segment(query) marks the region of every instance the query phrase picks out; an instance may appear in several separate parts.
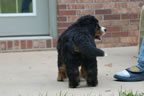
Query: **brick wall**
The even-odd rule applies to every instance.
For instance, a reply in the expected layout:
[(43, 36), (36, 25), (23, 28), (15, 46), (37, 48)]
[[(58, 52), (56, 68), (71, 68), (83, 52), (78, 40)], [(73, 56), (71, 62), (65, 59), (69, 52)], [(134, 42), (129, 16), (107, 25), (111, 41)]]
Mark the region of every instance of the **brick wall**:
[(138, 44), (139, 29), (139, 25), (141, 8), (144, 4), (144, 0), (57, 0), (58, 14), (58, 29), (59, 35), (69, 26), (79, 18), (80, 16), (90, 14), (96, 16), (99, 20), (101, 25), (106, 27), (107, 29), (107, 33), (104, 37), (102, 41), (97, 41), (98, 48), (99, 47), (109, 47), (128, 46), (134, 46)]
[[(69, 26), (79, 18), (80, 16), (90, 14), (96, 16), (99, 20), (101, 25), (106, 27), (108, 31), (107, 32), (102, 41), (97, 41), (97, 46), (100, 47), (109, 47), (130, 46), (134, 46), (138, 44), (139, 28), (140, 14), (141, 8), (144, 4), (144, 0), (57, 0), (57, 9), (58, 17), (57, 15), (58, 23), (58, 31), (59, 35)], [(38, 39), (34, 40), (0, 40), (0, 52), (20, 51), (45, 50), (49, 49), (52, 47), (51, 45), (51, 41), (47, 39)], [(54, 41), (52, 45), (56, 48), (56, 39), (52, 40)]]
[(19, 52), (26, 51), (39, 51), (53, 49), (53, 46), (55, 49), (57, 40), (56, 39), (50, 40), (52, 39), (36, 39), (34, 40), (0, 40), (0, 53), (5, 52), (16, 52), (17, 50), (17, 52), (21, 51)]

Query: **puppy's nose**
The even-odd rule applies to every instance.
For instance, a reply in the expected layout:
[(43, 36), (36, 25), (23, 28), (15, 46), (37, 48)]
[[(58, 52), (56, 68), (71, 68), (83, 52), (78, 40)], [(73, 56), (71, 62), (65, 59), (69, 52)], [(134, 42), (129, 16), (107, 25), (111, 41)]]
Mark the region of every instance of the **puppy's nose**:
[(108, 29), (104, 29), (105, 33), (107, 30)]
[(105, 27), (101, 27), (103, 32), (106, 32), (107, 31)]

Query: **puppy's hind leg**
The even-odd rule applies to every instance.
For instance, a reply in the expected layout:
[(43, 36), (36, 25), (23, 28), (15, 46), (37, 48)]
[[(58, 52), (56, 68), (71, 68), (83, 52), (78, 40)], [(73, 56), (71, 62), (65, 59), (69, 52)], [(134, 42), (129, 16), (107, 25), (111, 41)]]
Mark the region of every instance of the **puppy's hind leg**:
[(80, 77), (81, 77), (87, 80), (88, 77), (87, 72), (84, 67), (85, 66), (81, 65), (80, 73)]
[(87, 74), (85, 74), (87, 78), (86, 78), (88, 86), (94, 87), (95, 86), (98, 84), (97, 75), (98, 75), (97, 72), (97, 61), (95, 57), (92, 57), (88, 58), (84, 58), (83, 62), (84, 60), (83, 64), (84, 62), (83, 66)]
[(62, 56), (61, 57), (59, 53), (58, 55), (58, 74), (57, 81), (63, 81), (65, 77), (66, 78), (67, 77), (65, 64), (64, 64)]
[(80, 79), (78, 65), (77, 67), (78, 63), (78, 59), (77, 61), (74, 56), (71, 56), (71, 59), (67, 60), (66, 65), (67, 63), (66, 67), (67, 71), (66, 69), (69, 80), (69, 87), (71, 88), (75, 88), (79, 85)]

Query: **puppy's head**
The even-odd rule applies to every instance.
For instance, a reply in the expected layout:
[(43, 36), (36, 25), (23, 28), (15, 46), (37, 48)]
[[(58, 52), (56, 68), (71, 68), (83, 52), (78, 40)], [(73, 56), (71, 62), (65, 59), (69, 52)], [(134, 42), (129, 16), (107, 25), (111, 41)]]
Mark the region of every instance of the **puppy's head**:
[(106, 33), (106, 28), (101, 26), (97, 23), (96, 28), (95, 39), (97, 39), (102, 40), (102, 36)]
[(96, 19), (97, 20), (95, 24), (95, 39), (103, 40), (102, 39), (102, 37), (106, 32), (107, 31), (105, 27), (99, 25), (99, 21)]
[(97, 39), (101, 40), (103, 35), (106, 33), (106, 28), (99, 25), (99, 22), (97, 18), (94, 17), (96, 16), (86, 15), (84, 16), (83, 16), (79, 19), (78, 20), (76, 23), (80, 25), (82, 27), (88, 28), (91, 35), (92, 34), (93, 35), (95, 39)]

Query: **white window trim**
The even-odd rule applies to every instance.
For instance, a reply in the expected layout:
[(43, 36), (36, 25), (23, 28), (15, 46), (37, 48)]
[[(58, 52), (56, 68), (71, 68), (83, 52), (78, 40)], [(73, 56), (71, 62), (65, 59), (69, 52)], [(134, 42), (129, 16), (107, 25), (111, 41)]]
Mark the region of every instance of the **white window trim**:
[(36, 8), (36, 0), (33, 0), (32, 4), (33, 6), (33, 13), (0, 13), (0, 17), (11, 17), (24, 16), (36, 16), (37, 15)]
[(22, 37), (1, 37), (0, 40), (38, 40), (49, 39), (53, 39), (53, 37), (51, 36), (26, 36)]

